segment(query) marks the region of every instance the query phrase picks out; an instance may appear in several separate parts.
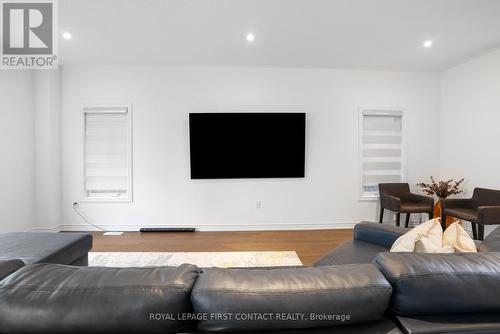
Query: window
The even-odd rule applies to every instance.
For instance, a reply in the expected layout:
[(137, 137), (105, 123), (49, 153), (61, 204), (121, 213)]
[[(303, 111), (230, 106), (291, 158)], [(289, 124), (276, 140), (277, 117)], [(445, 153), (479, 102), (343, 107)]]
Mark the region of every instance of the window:
[(360, 116), (360, 133), (361, 199), (378, 198), (378, 184), (388, 182), (402, 182), (404, 178), (403, 147), (403, 112), (398, 110), (361, 109)]
[(83, 159), (84, 169), (83, 182), (83, 200), (110, 201), (132, 201), (132, 154), (131, 131), (131, 107), (117, 106), (119, 107), (87, 107), (83, 108), (84, 122), (84, 154)]

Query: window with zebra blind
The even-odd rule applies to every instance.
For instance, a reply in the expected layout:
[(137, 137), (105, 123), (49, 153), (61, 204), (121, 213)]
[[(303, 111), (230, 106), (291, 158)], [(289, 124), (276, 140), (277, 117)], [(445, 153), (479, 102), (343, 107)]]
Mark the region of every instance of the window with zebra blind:
[(132, 141), (131, 110), (130, 106), (92, 106), (94, 107), (83, 107), (84, 123), (83, 188), (83, 200), (96, 201), (132, 201)]
[(360, 111), (360, 150), (361, 182), (361, 199), (378, 199), (378, 184), (389, 182), (403, 182), (405, 178), (404, 171), (404, 141), (403, 112), (399, 110), (391, 110), (371, 109), (367, 108)]

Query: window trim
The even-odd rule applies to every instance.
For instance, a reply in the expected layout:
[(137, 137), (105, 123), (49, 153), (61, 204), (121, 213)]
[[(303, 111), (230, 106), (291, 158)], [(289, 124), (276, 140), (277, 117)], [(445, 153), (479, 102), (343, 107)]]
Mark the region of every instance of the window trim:
[(372, 107), (360, 106), (358, 109), (358, 173), (358, 191), (359, 201), (379, 201), (379, 194), (369, 195), (364, 195), (363, 188), (363, 124), (365, 112), (373, 112), (374, 114), (378, 114), (382, 116), (387, 115), (401, 116), (401, 150), (402, 148), (401, 157), (401, 182), (406, 182), (407, 178), (407, 137), (408, 133), (407, 126), (407, 113), (400, 107)]
[[(90, 202), (129, 203), (133, 203), (133, 160), (134, 156), (133, 143), (133, 112), (132, 103), (87, 103), (82, 105), (81, 110), (81, 139), (82, 141), (80, 146), (81, 148), (81, 179), (80, 202)], [(85, 191), (85, 158), (86, 126), (86, 114), (115, 114), (117, 113), (123, 113), (127, 114), (128, 122), (127, 127), (128, 143), (127, 158), (129, 175), (128, 180), (128, 196), (125, 198), (115, 198), (109, 197), (95, 198), (86, 196)]]

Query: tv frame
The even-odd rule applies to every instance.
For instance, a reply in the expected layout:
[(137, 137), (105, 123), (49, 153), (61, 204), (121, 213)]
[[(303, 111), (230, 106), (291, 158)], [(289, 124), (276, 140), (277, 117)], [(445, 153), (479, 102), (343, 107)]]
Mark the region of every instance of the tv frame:
[[(304, 112), (195, 112), (193, 113), (189, 113), (189, 124), (188, 128), (189, 148), (189, 157), (190, 179), (193, 180), (228, 180), (232, 179), (236, 180), (253, 179), (298, 179), (305, 178), (306, 174), (306, 153), (307, 131), (307, 114)], [(231, 114), (273, 114), (277, 115), (288, 114), (298, 114), (303, 115), (304, 119), (304, 126), (303, 157), (303, 161), (302, 174), (299, 176), (247, 176), (235, 177), (231, 176), (227, 177), (193, 177), (192, 164), (192, 154), (191, 131), (191, 115), (199, 115), (202, 114), (212, 114), (216, 115)]]

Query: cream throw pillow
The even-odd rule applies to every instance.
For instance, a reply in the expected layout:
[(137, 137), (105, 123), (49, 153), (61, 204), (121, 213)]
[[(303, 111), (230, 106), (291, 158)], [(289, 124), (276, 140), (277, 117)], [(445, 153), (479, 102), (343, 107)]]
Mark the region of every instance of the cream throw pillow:
[(391, 248), (390, 252), (423, 252), (428, 253), (449, 252), (449, 250), (443, 250), (443, 232), (438, 218), (435, 218), (419, 225), (397, 239)]
[(442, 239), (432, 238), (422, 236), (416, 243), (415, 252), (422, 253), (454, 253), (455, 249), (451, 246), (446, 246), (442, 245)]
[(445, 231), (443, 235), (443, 247), (451, 247), (454, 251), (459, 252), (477, 252), (476, 246), (473, 240), (458, 222), (455, 222), (448, 227)]

